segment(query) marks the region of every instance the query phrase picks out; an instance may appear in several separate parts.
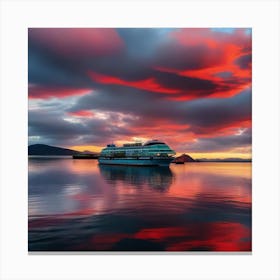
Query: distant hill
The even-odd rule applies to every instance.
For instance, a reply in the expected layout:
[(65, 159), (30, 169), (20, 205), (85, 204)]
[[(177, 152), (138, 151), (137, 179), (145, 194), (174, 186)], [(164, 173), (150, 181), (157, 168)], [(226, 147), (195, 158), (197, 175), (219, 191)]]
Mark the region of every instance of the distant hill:
[(177, 163), (194, 162), (252, 162), (252, 160), (251, 159), (233, 158), (226, 158), (222, 159), (218, 158), (212, 159), (202, 158), (198, 159), (194, 159), (190, 156), (186, 154), (183, 154), (177, 157), (173, 160), (173, 163)]
[(202, 159), (197, 159), (198, 162), (252, 162), (252, 159), (248, 159), (236, 158), (228, 158), (220, 159), (218, 158), (214, 159), (200, 158)]
[(73, 155), (80, 154), (80, 152), (74, 150), (57, 147), (47, 145), (43, 144), (36, 144), (28, 146), (28, 155), (46, 155), (44, 156), (53, 155), (68, 155), (72, 156)]
[(179, 163), (192, 162), (196, 162), (196, 160), (195, 160), (190, 156), (186, 154), (184, 154), (180, 155), (181, 156), (175, 158), (173, 161), (173, 163)]

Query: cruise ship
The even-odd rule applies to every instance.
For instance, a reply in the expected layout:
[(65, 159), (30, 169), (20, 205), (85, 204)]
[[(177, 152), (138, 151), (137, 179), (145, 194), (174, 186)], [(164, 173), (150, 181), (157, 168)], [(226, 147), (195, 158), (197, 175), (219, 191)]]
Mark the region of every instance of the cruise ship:
[(175, 153), (168, 145), (163, 142), (156, 140), (152, 140), (143, 144), (141, 143), (129, 143), (125, 144), (121, 147), (117, 147), (116, 145), (112, 144), (108, 144), (107, 147), (102, 150), (100, 155), (98, 159), (99, 164), (124, 165), (149, 166), (168, 166), (174, 158)]

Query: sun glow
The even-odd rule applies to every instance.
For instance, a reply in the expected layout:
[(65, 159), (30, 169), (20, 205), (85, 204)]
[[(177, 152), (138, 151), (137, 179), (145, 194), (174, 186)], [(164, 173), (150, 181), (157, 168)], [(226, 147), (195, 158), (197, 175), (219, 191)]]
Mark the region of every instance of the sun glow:
[(82, 152), (87, 151), (99, 153), (104, 147), (100, 146), (83, 145), (82, 145), (80, 146), (70, 146), (69, 149), (70, 149)]
[(251, 153), (243, 153), (225, 152), (211, 152), (207, 153), (189, 153), (189, 155), (195, 159), (201, 159), (205, 158), (210, 159), (221, 159), (234, 158), (247, 159), (251, 159)]

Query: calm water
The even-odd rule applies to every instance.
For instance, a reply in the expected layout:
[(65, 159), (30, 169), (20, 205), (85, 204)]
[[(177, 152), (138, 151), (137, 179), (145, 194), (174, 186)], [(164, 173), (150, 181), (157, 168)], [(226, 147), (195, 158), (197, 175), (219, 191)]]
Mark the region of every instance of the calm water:
[(29, 158), (29, 251), (251, 251), (251, 163), (190, 163), (183, 165), (170, 165), (170, 168), (146, 167), (99, 166), (96, 160), (73, 160), (69, 158), (57, 159)]

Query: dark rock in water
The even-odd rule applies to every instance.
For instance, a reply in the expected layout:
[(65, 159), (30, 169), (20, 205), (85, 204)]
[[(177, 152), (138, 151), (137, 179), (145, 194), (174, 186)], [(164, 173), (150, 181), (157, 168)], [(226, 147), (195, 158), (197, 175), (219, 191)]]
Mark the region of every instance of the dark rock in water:
[(79, 153), (81, 154), (76, 154), (72, 156), (74, 160), (75, 159), (98, 159), (99, 155), (91, 153), (90, 154), (86, 153)]
[(48, 156), (53, 155), (57, 156), (64, 155), (73, 155), (80, 154), (80, 152), (74, 150), (57, 147), (41, 144), (34, 144), (36, 145), (32, 145), (28, 146), (28, 155), (41, 155)]
[(175, 158), (172, 162), (173, 163), (180, 164), (184, 164), (186, 162), (196, 162), (196, 160), (194, 160), (191, 156), (184, 154), (183, 154), (180, 156)]

